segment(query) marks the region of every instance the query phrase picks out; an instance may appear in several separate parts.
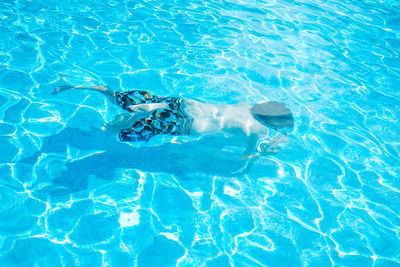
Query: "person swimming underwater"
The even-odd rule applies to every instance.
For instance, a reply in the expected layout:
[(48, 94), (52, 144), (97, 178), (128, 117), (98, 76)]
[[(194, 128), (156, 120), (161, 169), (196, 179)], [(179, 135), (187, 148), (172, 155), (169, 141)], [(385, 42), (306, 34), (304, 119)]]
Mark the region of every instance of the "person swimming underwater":
[(162, 134), (175, 135), (202, 135), (224, 133), (243, 137), (246, 141), (246, 148), (243, 156), (247, 159), (269, 153), (276, 153), (279, 149), (278, 144), (283, 141), (282, 135), (275, 136), (266, 146), (262, 146), (258, 153), (253, 153), (257, 146), (258, 141), (268, 136), (271, 128), (286, 135), (285, 128), (291, 130), (295, 124), (292, 113), (283, 102), (272, 101), (259, 103), (252, 106), (248, 103), (232, 104), (215, 104), (205, 103), (190, 99), (156, 96), (149, 91), (135, 90), (124, 92), (115, 92), (107, 86), (96, 86), (92, 87), (63, 85), (55, 88), (54, 94), (64, 91), (77, 89), (97, 91), (103, 93), (112, 102), (129, 113), (117, 115), (114, 121), (104, 126), (103, 130), (112, 131), (116, 129), (119, 133), (119, 139), (126, 142), (147, 141), (154, 136)]

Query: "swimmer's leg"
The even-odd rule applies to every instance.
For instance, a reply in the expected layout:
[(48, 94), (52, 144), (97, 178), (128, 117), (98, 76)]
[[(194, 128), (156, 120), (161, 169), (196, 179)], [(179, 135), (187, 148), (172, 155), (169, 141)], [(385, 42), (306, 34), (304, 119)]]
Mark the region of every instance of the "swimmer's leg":
[[(136, 90), (133, 90), (125, 92), (118, 92), (114, 93), (116, 103), (122, 108), (126, 110), (131, 112), (146, 111), (150, 111), (156, 109), (165, 108), (170, 103), (176, 101), (177, 98), (171, 97), (165, 97), (157, 96), (153, 95), (150, 91)], [(165, 105), (155, 105), (161, 103), (168, 103)]]
[(124, 108), (126, 110), (136, 113), (146, 112), (150, 112), (157, 109), (164, 109), (168, 107), (168, 103), (166, 102), (162, 103), (157, 103), (139, 104), (131, 105)]
[(63, 91), (70, 90), (77, 90), (75, 89), (84, 90), (88, 90), (97, 91), (107, 95), (113, 95), (114, 93), (115, 92), (111, 89), (109, 87), (100, 85), (92, 87), (81, 86), (63, 85), (64, 86), (60, 86), (56, 87), (53, 93), (54, 94), (56, 94)]
[(101, 93), (105, 95), (110, 100), (114, 103), (115, 103), (115, 93), (112, 89), (107, 86), (98, 85), (98, 86), (91, 87), (81, 86), (63, 85), (64, 86), (59, 86), (54, 89), (53, 94), (57, 94), (63, 91), (72, 90), (87, 90), (96, 91)]
[(173, 97), (165, 97), (157, 96), (153, 95), (150, 91), (138, 90), (134, 90), (123, 92), (115, 92), (107, 86), (102, 86), (102, 85), (91, 87), (81, 86), (63, 85), (55, 88), (53, 94), (57, 94), (60, 92), (68, 90), (87, 90), (96, 91), (101, 93), (108, 97), (111, 102), (118, 105), (125, 110), (132, 112), (148, 112), (152, 111), (156, 109), (161, 109), (166, 108), (169, 104), (177, 101), (177, 98)]
[(137, 117), (135, 120), (136, 115), (133, 113), (125, 113), (121, 114), (117, 114), (112, 121), (107, 123), (103, 125), (102, 130), (108, 132), (112, 134), (116, 134), (117, 133), (122, 129), (124, 129), (131, 126), (137, 119)]

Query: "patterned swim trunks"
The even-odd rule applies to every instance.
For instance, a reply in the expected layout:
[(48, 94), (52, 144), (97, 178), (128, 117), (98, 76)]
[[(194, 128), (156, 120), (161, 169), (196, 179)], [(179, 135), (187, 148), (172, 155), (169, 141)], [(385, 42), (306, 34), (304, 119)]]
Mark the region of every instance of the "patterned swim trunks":
[(141, 119), (133, 123), (132, 127), (126, 129), (122, 129), (119, 134), (120, 141), (143, 141), (147, 142), (153, 136), (162, 134), (175, 135), (189, 135), (193, 119), (186, 114), (182, 109), (181, 99), (174, 97), (167, 97), (153, 96), (150, 91), (132, 90), (134, 91), (122, 92), (118, 92), (114, 93), (117, 104), (125, 110), (132, 112), (132, 111), (129, 107), (134, 105), (156, 103), (166, 103), (168, 104), (167, 108), (159, 109), (154, 110), (149, 116)]

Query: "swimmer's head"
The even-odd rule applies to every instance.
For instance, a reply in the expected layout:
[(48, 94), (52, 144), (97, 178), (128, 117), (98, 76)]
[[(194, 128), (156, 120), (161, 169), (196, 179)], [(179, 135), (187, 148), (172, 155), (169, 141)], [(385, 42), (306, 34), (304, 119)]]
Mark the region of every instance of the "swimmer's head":
[(262, 103), (255, 104), (250, 110), (254, 118), (262, 124), (268, 127), (279, 129), (283, 128), (287, 128), (290, 130), (293, 128), (294, 124), (293, 114), (285, 104), (281, 102), (270, 101)]

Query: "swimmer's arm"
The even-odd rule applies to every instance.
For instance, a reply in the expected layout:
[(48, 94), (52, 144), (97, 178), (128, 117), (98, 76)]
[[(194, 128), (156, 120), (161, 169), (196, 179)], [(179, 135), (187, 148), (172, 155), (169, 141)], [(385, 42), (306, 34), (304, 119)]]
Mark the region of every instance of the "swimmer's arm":
[(128, 107), (130, 111), (135, 112), (150, 112), (157, 109), (163, 109), (167, 107), (168, 105), (168, 103), (152, 103), (148, 104), (144, 104), (132, 105)]
[(252, 158), (252, 153), (255, 149), (259, 138), (259, 136), (255, 134), (252, 134), (248, 137), (247, 141), (246, 148), (242, 156), (242, 157), (244, 160)]

